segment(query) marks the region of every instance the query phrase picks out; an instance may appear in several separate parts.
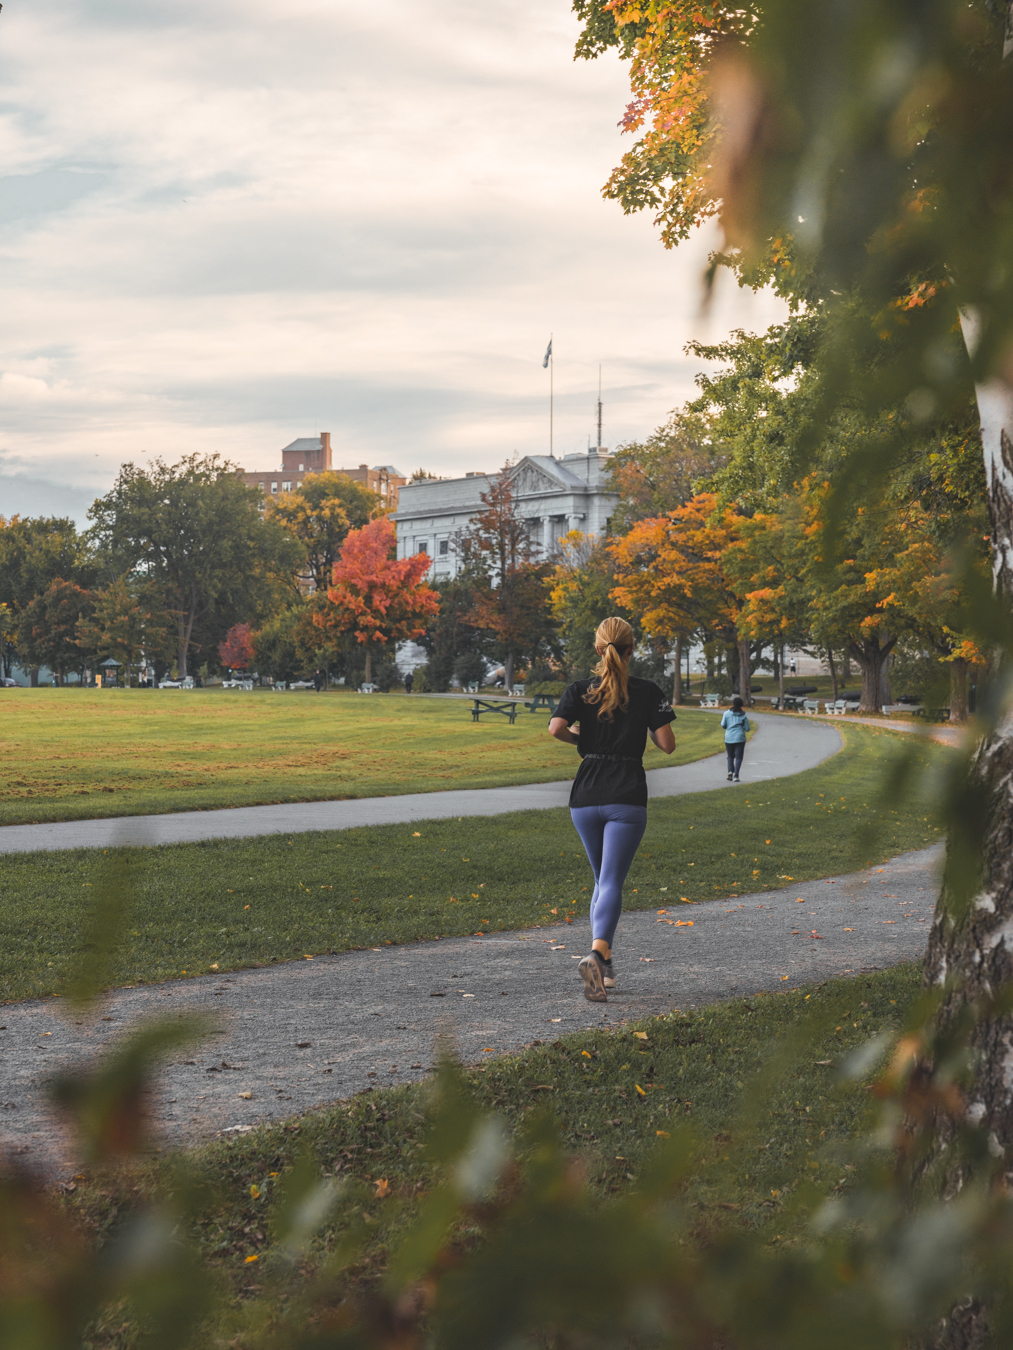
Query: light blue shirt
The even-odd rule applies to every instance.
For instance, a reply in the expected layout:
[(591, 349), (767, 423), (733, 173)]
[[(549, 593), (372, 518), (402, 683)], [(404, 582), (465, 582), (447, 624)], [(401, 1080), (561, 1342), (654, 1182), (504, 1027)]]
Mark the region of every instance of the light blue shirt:
[(745, 742), (750, 725), (748, 718), (743, 711), (728, 710), (722, 716), (720, 726), (725, 729), (725, 744), (733, 744)]

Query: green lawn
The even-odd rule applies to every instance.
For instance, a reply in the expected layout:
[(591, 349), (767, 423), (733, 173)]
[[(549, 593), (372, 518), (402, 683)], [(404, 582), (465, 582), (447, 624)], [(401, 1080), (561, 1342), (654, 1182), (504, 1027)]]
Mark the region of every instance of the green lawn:
[[(850, 1143), (871, 1112), (863, 1081), (839, 1083), (832, 1067), (880, 1031), (891, 1035), (901, 1027), (919, 991), (920, 969), (907, 965), (869, 975), (718, 1004), (689, 1014), (677, 1012), (612, 1030), (589, 1031), (497, 1058), (464, 1074), (464, 1094), (483, 1114), (499, 1116), (522, 1163), (544, 1168), (546, 1116), (565, 1149), (580, 1159), (558, 1204), (568, 1205), (585, 1186), (595, 1206), (634, 1188), (666, 1137), (688, 1125), (697, 1140), (693, 1165), (674, 1193), (688, 1203), (686, 1221), (672, 1210), (672, 1240), (686, 1227), (689, 1240), (713, 1241), (718, 1231), (754, 1233), (769, 1246), (805, 1238), (812, 1212), (826, 1195), (847, 1189), (860, 1157)], [(247, 1136), (212, 1143), (188, 1156), (189, 1194), (196, 1197), (189, 1224), (199, 1260), (215, 1272), (224, 1297), (197, 1345), (248, 1343), (237, 1331), (257, 1325), (269, 1306), (278, 1318), (305, 1316), (305, 1309), (286, 1301), (320, 1261), (356, 1236), (355, 1256), (330, 1276), (329, 1303), (374, 1286), (419, 1210), (439, 1187), (443, 1172), (428, 1143), (433, 1089), (419, 1084), (378, 1090), (286, 1122), (261, 1127)], [(276, 1203), (297, 1160), (309, 1156), (315, 1169), (346, 1182), (337, 1210), (305, 1263), (275, 1267), (288, 1285), (285, 1300), (265, 1273)], [(157, 1194), (182, 1189), (179, 1163), (167, 1158), (82, 1186), (65, 1202), (72, 1216), (98, 1237)], [(475, 1207), (459, 1218), (448, 1249), (468, 1250), (482, 1231), (483, 1212)], [(111, 1321), (109, 1344), (131, 1344), (134, 1329), (125, 1323), (118, 1339)]]
[[(227, 807), (275, 802), (351, 798), (441, 790), (460, 785), (479, 788), (571, 778), (577, 766), (576, 751), (547, 736), (548, 715), (521, 710), (513, 727), (502, 715), (487, 715), (474, 724), (466, 701), (414, 696), (217, 691), (151, 691), (72, 689), (3, 690), (0, 738), (0, 825)], [(722, 735), (713, 715), (690, 709), (678, 713), (676, 754), (668, 758), (648, 742), (645, 767), (687, 763), (722, 749)]]
[[(536, 925), (584, 911), (589, 895), (590, 871), (565, 809), (518, 812), (505, 816), (136, 849), (9, 855), (0, 860), (0, 999), (12, 1000), (62, 992), (95, 898), (112, 879), (124, 878), (133, 897), (111, 979), (117, 984), (148, 982), (207, 972), (213, 962), (222, 970), (365, 946)], [(846, 748), (813, 770), (754, 787), (656, 800), (650, 808), (648, 830), (626, 887), (625, 904), (632, 908), (673, 906), (683, 914), (692, 912), (680, 901), (702, 902), (848, 871), (937, 840), (941, 833), (928, 807), (932, 771), (952, 753), (946, 747), (860, 726), (841, 725)], [(916, 790), (908, 799), (884, 805), (878, 800), (890, 762), (905, 750), (917, 756)], [(871, 825), (880, 831), (874, 844), (866, 834)]]

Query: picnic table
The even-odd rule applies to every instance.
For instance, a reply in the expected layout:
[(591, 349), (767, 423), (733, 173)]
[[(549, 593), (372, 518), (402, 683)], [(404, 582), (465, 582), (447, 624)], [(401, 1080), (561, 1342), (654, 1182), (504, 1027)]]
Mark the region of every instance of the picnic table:
[(558, 700), (552, 695), (544, 693), (540, 693), (533, 696), (532, 701), (524, 705), (526, 709), (533, 713), (537, 712), (540, 708), (544, 708), (548, 710), (550, 717), (555, 714), (556, 709), (558, 705)]
[(478, 722), (481, 715), (488, 712), (495, 712), (508, 717), (511, 725), (515, 723), (517, 712), (517, 701), (493, 701), (475, 698), (472, 713), (473, 722)]

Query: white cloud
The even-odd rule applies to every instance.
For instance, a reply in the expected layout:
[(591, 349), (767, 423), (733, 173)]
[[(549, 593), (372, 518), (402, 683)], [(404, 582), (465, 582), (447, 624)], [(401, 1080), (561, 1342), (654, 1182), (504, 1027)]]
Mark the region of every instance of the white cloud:
[(436, 10), (401, 0), (371, 8), (339, 0), (204, 0), (9, 1), (0, 18), (0, 148), (8, 177), (1, 180), (0, 451), (56, 481), (93, 487), (109, 481), (122, 459), (214, 448), (254, 468), (274, 461), (278, 447), (294, 436), (330, 429), (342, 458), (453, 472), (499, 464), (508, 453), (547, 449), (548, 379), (540, 360), (550, 330), (556, 335), (556, 451), (578, 449), (592, 430), (598, 363), (603, 363), (606, 443), (643, 435), (691, 393), (696, 364), (681, 352), (688, 337), (719, 338), (732, 326), (762, 327), (782, 314), (780, 303), (723, 286), (706, 326), (697, 314), (707, 237), (666, 254), (647, 218), (626, 218), (599, 191), (623, 149), (615, 124), (625, 103), (625, 73), (616, 59), (573, 63), (575, 24), (565, 0), (521, 0), (499, 7), (450, 0)]

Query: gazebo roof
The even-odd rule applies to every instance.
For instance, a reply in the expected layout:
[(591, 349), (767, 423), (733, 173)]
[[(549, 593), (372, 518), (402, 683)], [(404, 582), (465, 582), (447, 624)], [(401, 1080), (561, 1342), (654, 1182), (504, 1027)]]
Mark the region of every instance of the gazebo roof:
[(120, 667), (121, 663), (112, 658), (109, 658), (101, 663), (100, 662), (100, 667)]

